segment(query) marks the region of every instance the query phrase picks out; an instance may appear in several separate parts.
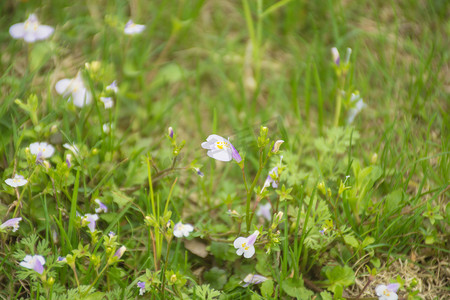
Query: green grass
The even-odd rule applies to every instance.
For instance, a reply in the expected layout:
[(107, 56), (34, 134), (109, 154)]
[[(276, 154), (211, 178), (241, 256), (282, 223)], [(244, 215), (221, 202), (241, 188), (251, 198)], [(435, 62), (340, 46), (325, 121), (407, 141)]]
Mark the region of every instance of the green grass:
[[(147, 295), (153, 299), (271, 299), (307, 299), (315, 293), (316, 299), (375, 297), (374, 287), (380, 283), (401, 282), (399, 296), (428, 298), (448, 296), (448, 281), (431, 267), (448, 262), (450, 175), (448, 69), (449, 4), (445, 1), (235, 1), (83, 1), (77, 3), (43, 0), (39, 1), (5, 1), (0, 4), (0, 154), (0, 214), (3, 222), (15, 216), (23, 217), (18, 232), (2, 231), (0, 253), (0, 295), (6, 299), (30, 298), (59, 299), (69, 290), (68, 299), (137, 298), (137, 280), (146, 281)], [(31, 44), (12, 39), (7, 29), (13, 24), (24, 21), (34, 11), (42, 23), (56, 27), (51, 39)], [(55, 92), (55, 83), (63, 78), (73, 78), (80, 69), (93, 96), (93, 104), (79, 109)], [(213, 133), (229, 138), (245, 161), (241, 164), (217, 162), (208, 157), (200, 145)], [(247, 236), (258, 229), (261, 233), (256, 243), (256, 253), (250, 260), (236, 255), (232, 242), (239, 236)], [(50, 167), (40, 166), (25, 148), (37, 140), (55, 145), (55, 155), (49, 159)], [(279, 224), (272, 224), (252, 215), (259, 205), (268, 201), (285, 214)], [(96, 233), (91, 234), (77, 214), (94, 213), (96, 197), (108, 206), (109, 211), (99, 215)], [(18, 265), (26, 254), (45, 254), (46, 260), (44, 276)], [(366, 105), (351, 125), (346, 125), (350, 93), (358, 90)], [(279, 187), (259, 196), (268, 172), (278, 164), (283, 154)], [(122, 27), (130, 19), (147, 26), (142, 35), (124, 36)], [(172, 233), (174, 223), (190, 223), (196, 228), (188, 238), (178, 239)], [(263, 284), (242, 288), (240, 282), (251, 272), (271, 278)], [(17, 173), (30, 181), (16, 190), (3, 181)], [(81, 154), (72, 156), (72, 166), (67, 168), (65, 143), (75, 143)], [(281, 152), (268, 158), (272, 141), (284, 139)], [(334, 45), (341, 53), (341, 70), (334, 65), (330, 50)], [(114, 108), (106, 111), (99, 99), (109, 94), (114, 98)], [(398, 260), (406, 260), (418, 266), (395, 273)], [(74, 265), (55, 262), (57, 256), (76, 255)], [(115, 79), (119, 85), (119, 93), (113, 96), (104, 90)], [(122, 244), (128, 248), (118, 263), (112, 256)], [(344, 71), (346, 47), (353, 49), (348, 69)], [(260, 126), (268, 127), (267, 141), (261, 140)], [(167, 127), (174, 127), (176, 139), (167, 137)], [(102, 130), (105, 123), (113, 124), (109, 133)], [(437, 279), (432, 284), (426, 275), (430, 272)], [(194, 168), (199, 168), (206, 176), (198, 177)], [(107, 237), (112, 230), (118, 237)]]

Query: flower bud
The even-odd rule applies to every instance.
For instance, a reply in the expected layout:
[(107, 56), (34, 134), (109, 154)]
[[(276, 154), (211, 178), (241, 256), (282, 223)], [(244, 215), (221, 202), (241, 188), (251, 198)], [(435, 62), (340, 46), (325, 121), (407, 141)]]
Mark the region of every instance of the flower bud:
[(280, 222), (282, 220), (283, 216), (284, 215), (282, 211), (279, 211), (275, 217), (275, 219), (278, 221), (276, 222)]
[(340, 57), (338, 49), (336, 47), (332, 47), (334, 48), (331, 48), (332, 57), (335, 64), (338, 66), (340, 65)]
[(172, 127), (169, 127), (168, 130), (168, 134), (170, 138), (173, 138), (174, 132)]
[(274, 144), (273, 149), (272, 147), (272, 152), (274, 153), (278, 153), (278, 152), (280, 148), (280, 146), (285, 142), (282, 140), (277, 140)]
[(371, 158), (371, 162), (372, 164), (376, 164), (378, 157), (377, 153), (373, 153), (373, 154)]
[(66, 157), (66, 163), (69, 169), (72, 165), (71, 160), (72, 159), (72, 155), (71, 154), (67, 154)]
[(55, 279), (52, 277), (51, 277), (47, 280), (47, 284), (50, 286), (51, 286), (55, 283)]
[(170, 278), (170, 282), (173, 284), (177, 281), (177, 277), (174, 273)]

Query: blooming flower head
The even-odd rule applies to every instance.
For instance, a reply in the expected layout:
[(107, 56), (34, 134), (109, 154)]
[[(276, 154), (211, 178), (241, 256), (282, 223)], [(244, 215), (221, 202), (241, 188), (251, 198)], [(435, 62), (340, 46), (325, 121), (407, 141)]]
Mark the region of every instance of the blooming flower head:
[(99, 213), (103, 212), (106, 213), (108, 212), (108, 207), (104, 204), (98, 199), (95, 199), (95, 203), (96, 203), (100, 206), (94, 210), (96, 211), (94, 212)]
[(36, 155), (36, 159), (37, 161), (41, 161), (44, 159), (49, 158), (53, 155), (55, 150), (53, 146), (52, 145), (45, 142), (36, 142), (31, 144), (30, 144), (29, 148), (31, 154)]
[(114, 237), (116, 234), (114, 232), (110, 231), (108, 235), (110, 238)]
[(93, 232), (95, 231), (96, 226), (96, 222), (99, 218), (97, 214), (85, 214), (82, 220), (82, 223), (87, 223), (87, 225), (90, 231)]
[(379, 298), (379, 300), (396, 300), (398, 299), (397, 290), (399, 289), (400, 285), (399, 283), (392, 283), (394, 284), (384, 285), (380, 285), (376, 286), (375, 290), (376, 294)]
[(67, 263), (67, 261), (66, 257), (61, 257), (60, 255), (57, 259), (57, 261), (63, 263)]
[(37, 255), (32, 255), (34, 256), (27, 255), (21, 263), (20, 261), (20, 266), (30, 269), (32, 269), (41, 274), (43, 273), (44, 269), (43, 265), (45, 264), (45, 260), (43, 256)]
[(13, 218), (6, 221), (2, 224), (0, 225), (0, 229), (5, 229), (7, 227), (12, 227), (13, 229), (12, 231), (14, 232), (18, 230), (19, 226), (19, 222), (23, 219), (20, 217), (18, 218)]
[(191, 232), (195, 229), (194, 228), (191, 224), (182, 224), (182, 222), (177, 222), (179, 223), (175, 224), (173, 232), (174, 236), (180, 238), (184, 236), (184, 237), (188, 237), (190, 233)]
[(63, 79), (57, 82), (55, 88), (58, 94), (63, 95), (64, 98), (70, 96), (69, 100), (72, 100), (75, 106), (80, 107), (80, 108), (91, 103), (92, 99), (92, 96), (85, 86), (82, 76), (80, 70), (74, 79)]
[(107, 92), (109, 90), (110, 90), (115, 93), (119, 92), (118, 91), (118, 87), (115, 79), (111, 84), (106, 87)]
[(263, 190), (271, 185), (272, 185), (273, 188), (278, 188), (278, 178), (279, 176), (278, 171), (278, 167), (274, 167), (269, 173), (269, 174), (266, 179), (262, 190)]
[(240, 256), (240, 255), (244, 254), (245, 259), (246, 258), (250, 258), (254, 255), (255, 251), (254, 244), (258, 235), (259, 235), (259, 231), (255, 231), (253, 234), (246, 238), (244, 237), (238, 237), (234, 242), (234, 247), (237, 249), (236, 254)]
[(270, 202), (267, 203), (263, 205), (259, 205), (259, 208), (257, 212), (256, 213), (257, 216), (261, 216), (266, 219), (266, 220), (270, 222), (272, 217), (271, 210), (272, 207), (271, 206)]
[(356, 116), (366, 105), (363, 101), (364, 100), (360, 97), (359, 93), (352, 93), (351, 96), (350, 101), (351, 105), (353, 105), (355, 106), (348, 111), (347, 124), (352, 124)]
[(41, 40), (45, 40), (53, 34), (54, 28), (50, 26), (46, 25), (40, 25), (40, 24), (35, 14), (30, 14), (28, 18), (25, 22), (12, 25), (9, 29), (10, 35), (15, 39), (24, 39), (25, 42), (30, 43)]
[(208, 150), (207, 155), (210, 157), (220, 161), (231, 161), (233, 158), (236, 162), (240, 163), (242, 159), (238, 152), (230, 142), (224, 138), (220, 136), (214, 134), (207, 137), (207, 141), (202, 143), (201, 147)]
[(143, 295), (144, 294), (146, 290), (145, 289), (145, 282), (139, 281), (138, 280), (137, 286), (140, 290), (139, 291), (139, 295)]
[(124, 29), (124, 33), (128, 35), (133, 35), (141, 33), (145, 28), (147, 26), (139, 24), (135, 24), (132, 20), (129, 20), (126, 24)]
[(264, 277), (264, 276), (256, 274), (252, 274), (250, 273), (244, 278), (243, 282), (245, 282), (246, 283), (242, 286), (245, 287), (246, 287), (250, 285), (251, 284), (258, 284), (263, 282), (267, 280), (269, 278)]
[(9, 178), (5, 180), (5, 183), (10, 186), (15, 188), (21, 186), (25, 185), (28, 181), (21, 175), (16, 174), (14, 177), (15, 178)]
[(124, 246), (122, 246), (115, 252), (114, 257), (117, 257), (119, 259), (122, 257), (127, 248)]
[(331, 51), (334, 63), (338, 66), (340, 65), (340, 57), (338, 49), (336, 47), (332, 47), (334, 48), (331, 48)]
[(109, 109), (113, 107), (114, 103), (113, 99), (110, 97), (100, 97), (100, 101), (103, 102), (105, 109)]

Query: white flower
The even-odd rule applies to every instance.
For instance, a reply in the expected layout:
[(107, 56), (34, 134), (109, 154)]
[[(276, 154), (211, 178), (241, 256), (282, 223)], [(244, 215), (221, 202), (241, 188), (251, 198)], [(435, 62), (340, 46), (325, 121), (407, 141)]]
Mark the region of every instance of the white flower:
[(10, 186), (15, 188), (21, 186), (25, 185), (28, 181), (21, 175), (16, 174), (14, 177), (15, 178), (10, 178), (5, 180), (5, 183)]
[(20, 266), (30, 269), (32, 269), (41, 274), (43, 273), (44, 269), (43, 265), (45, 264), (45, 260), (43, 256), (37, 255), (31, 256), (29, 255), (28, 254), (20, 264)]
[(245, 259), (246, 258), (250, 258), (254, 255), (255, 251), (254, 244), (258, 235), (259, 235), (259, 231), (255, 231), (253, 234), (246, 238), (244, 237), (238, 237), (234, 242), (234, 247), (237, 249), (236, 254), (240, 256), (240, 255), (244, 254)]
[(99, 199), (95, 199), (94, 201), (99, 205), (99, 208), (96, 208), (95, 211), (97, 213), (103, 212), (106, 213), (108, 212), (108, 209), (106, 205), (102, 203)]
[(53, 146), (52, 145), (45, 142), (37, 142), (30, 144), (29, 148), (31, 154), (36, 155), (38, 160), (49, 158), (53, 155), (55, 150)]
[(87, 223), (87, 225), (90, 231), (93, 232), (95, 231), (96, 223), (96, 222), (99, 218), (97, 214), (85, 214), (82, 220), (82, 223)]
[(118, 87), (116, 81), (114, 80), (111, 84), (106, 87), (107, 92), (109, 90), (110, 90), (114, 92), (115, 93), (119, 92), (118, 91)]
[(145, 28), (147, 26), (139, 24), (135, 24), (132, 20), (129, 20), (126, 24), (124, 29), (124, 33), (128, 35), (133, 35), (141, 33)]
[(9, 28), (9, 32), (11, 36), (15, 39), (24, 39), (25, 42), (30, 43), (41, 40), (44, 40), (51, 36), (54, 31), (53, 27), (46, 25), (40, 25), (40, 24), (35, 14), (31, 14), (28, 18), (24, 23), (18, 23), (13, 25)]
[(258, 284), (263, 282), (269, 279), (261, 275), (255, 274), (251, 274), (250, 272), (244, 279), (245, 285), (244, 283), (243, 287), (246, 287), (251, 284)]
[(272, 185), (273, 188), (278, 188), (278, 178), (279, 176), (278, 171), (278, 167), (274, 167), (269, 173), (265, 181), (262, 191), (266, 188)]
[(184, 237), (188, 237), (190, 233), (191, 232), (195, 229), (194, 228), (191, 224), (182, 224), (181, 222), (177, 222), (179, 223), (175, 224), (173, 232), (174, 236), (180, 238), (184, 236)]
[(364, 100), (360, 97), (359, 93), (352, 93), (351, 96), (350, 102), (353, 107), (354, 104), (354, 107), (348, 110), (347, 124), (351, 124), (356, 116), (366, 105), (363, 101)]
[(266, 220), (270, 222), (272, 217), (271, 208), (272, 208), (270, 202), (269, 202), (264, 205), (259, 205), (259, 208), (257, 212), (256, 213), (257, 216), (261, 216), (266, 219)]
[(85, 86), (82, 76), (80, 70), (74, 79), (63, 79), (57, 82), (55, 88), (58, 94), (62, 95), (65, 97), (72, 96), (68, 99), (73, 101), (74, 105), (78, 107), (82, 107), (90, 104), (92, 100), (92, 96)]
[(375, 289), (376, 294), (379, 298), (379, 300), (396, 300), (398, 299), (398, 295), (396, 293), (400, 285), (401, 284), (395, 283), (394, 284), (384, 285), (378, 285)]
[(12, 227), (13, 229), (12, 231), (14, 232), (18, 230), (19, 226), (19, 222), (23, 219), (20, 217), (18, 218), (13, 218), (6, 221), (2, 224), (0, 225), (0, 229), (5, 229), (7, 227)]
[(113, 107), (114, 103), (113, 99), (110, 97), (100, 97), (100, 101), (103, 102), (105, 109), (108, 109)]
[(242, 160), (238, 152), (230, 142), (224, 138), (215, 134), (208, 136), (207, 141), (202, 143), (201, 147), (208, 150), (207, 155), (210, 157), (220, 161), (230, 161), (234, 158), (238, 163)]

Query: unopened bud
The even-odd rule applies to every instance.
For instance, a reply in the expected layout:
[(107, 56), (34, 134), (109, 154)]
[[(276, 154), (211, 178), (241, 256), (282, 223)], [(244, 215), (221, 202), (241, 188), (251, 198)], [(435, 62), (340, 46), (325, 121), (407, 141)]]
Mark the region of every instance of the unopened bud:
[(273, 149), (272, 147), (272, 152), (274, 153), (278, 153), (278, 152), (280, 148), (280, 146), (285, 142), (282, 140), (277, 140), (274, 144)]
[(378, 157), (377, 153), (373, 153), (373, 154), (371, 158), (371, 162), (372, 164), (376, 164)]
[(170, 278), (170, 282), (173, 284), (177, 281), (177, 277), (174, 273)]
[(331, 48), (332, 57), (335, 64), (338, 66), (340, 65), (340, 57), (338, 49), (336, 47), (332, 47), (334, 48)]
[(283, 216), (284, 215), (282, 211), (279, 211), (275, 217), (275, 219), (279, 222), (282, 220)]
[(168, 130), (168, 134), (170, 138), (173, 138), (174, 132), (172, 127), (169, 127)]
[(47, 280), (47, 284), (50, 286), (51, 286), (55, 283), (55, 279), (52, 277), (51, 277)]

